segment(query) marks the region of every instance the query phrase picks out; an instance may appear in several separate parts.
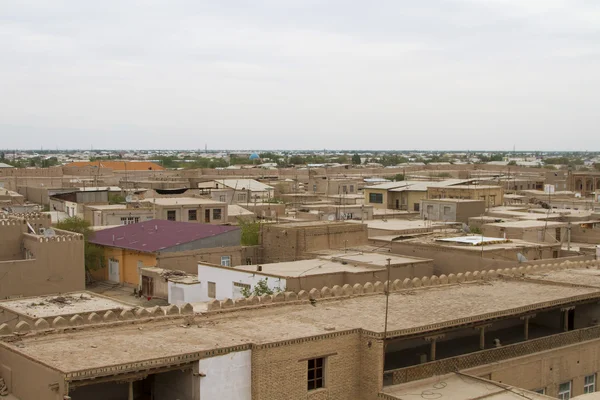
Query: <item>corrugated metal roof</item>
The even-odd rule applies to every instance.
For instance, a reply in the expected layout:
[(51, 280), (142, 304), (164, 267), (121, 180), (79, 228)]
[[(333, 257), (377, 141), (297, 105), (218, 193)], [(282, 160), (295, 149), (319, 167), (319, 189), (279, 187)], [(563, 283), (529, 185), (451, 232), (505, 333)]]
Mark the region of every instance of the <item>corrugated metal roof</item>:
[(151, 220), (149, 221), (116, 227), (96, 232), (90, 242), (99, 245), (121, 248), (146, 252), (154, 252), (182, 244), (232, 231), (239, 230), (239, 227), (182, 222), (169, 221), (165, 220)]

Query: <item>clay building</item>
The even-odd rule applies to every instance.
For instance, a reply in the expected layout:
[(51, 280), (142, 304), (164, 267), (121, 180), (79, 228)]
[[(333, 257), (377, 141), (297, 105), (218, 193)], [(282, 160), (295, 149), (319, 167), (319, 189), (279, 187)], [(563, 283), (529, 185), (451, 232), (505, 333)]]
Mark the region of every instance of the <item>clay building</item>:
[(502, 205), (504, 202), (504, 190), (501, 186), (489, 185), (474, 185), (460, 184), (462, 185), (443, 186), (445, 187), (433, 186), (428, 187), (427, 192), (427, 199), (441, 199), (445, 198), (458, 199), (465, 199), (480, 200), (484, 201), (486, 208)]
[[(32, 324), (23, 320), (13, 327), (0, 323), (0, 373), (11, 396), (19, 400), (52, 400), (68, 398), (73, 400), (169, 398), (174, 395), (180, 400), (233, 399), (327, 399), (388, 400), (405, 398), (410, 389), (427, 388), (431, 382), (439, 383), (427, 390), (440, 392), (449, 399), (520, 398), (542, 399), (546, 396), (570, 398), (590, 391), (600, 367), (597, 353), (600, 349), (600, 289), (592, 276), (583, 283), (571, 283), (560, 278), (523, 279), (519, 276), (566, 268), (555, 264), (511, 270), (478, 271), (472, 274), (444, 275), (393, 281), (386, 286), (380, 282), (330, 287), (249, 298), (242, 301), (214, 300), (200, 317), (188, 303), (167, 308), (106, 310), (106, 305), (93, 305), (68, 318), (51, 310)], [(502, 396), (506, 391), (519, 397)], [(595, 269), (598, 263), (585, 265)]]
[(456, 199), (445, 198), (443, 199), (430, 199), (422, 200), (421, 205), (421, 218), (426, 220), (439, 221), (459, 222), (468, 223), (468, 218), (479, 216), (485, 213), (486, 209), (484, 200)]
[(390, 255), (386, 253), (370, 253), (349, 251), (342, 253), (323, 255), (313, 259), (256, 265), (242, 265), (230, 268), (202, 263), (198, 264), (198, 280), (195, 287), (186, 289), (195, 291), (200, 294), (193, 297), (202, 301), (208, 301), (212, 299), (237, 298), (242, 297), (242, 288), (253, 291), (258, 281), (263, 281), (273, 290), (298, 292), (315, 288), (360, 284), (364, 284), (382, 278), (387, 279), (387, 267), (389, 262), (390, 270), (390, 280), (411, 278), (433, 275), (433, 262), (429, 260), (412, 257), (405, 257)]
[(577, 258), (577, 253), (570, 253), (561, 249), (561, 243), (531, 242), (515, 239), (511, 240), (500, 237), (483, 237), (479, 235), (467, 236), (445, 235), (437, 235), (420, 237), (403, 240), (396, 240), (391, 242), (391, 253), (433, 259), (434, 263), (434, 273), (439, 274), (457, 273), (494, 268), (507, 268), (516, 266), (520, 261), (539, 262), (573, 256)]
[(311, 221), (309, 222), (295, 222), (279, 224), (265, 224), (261, 226), (261, 246), (263, 254), (263, 262), (268, 263), (299, 260), (313, 257), (309, 253), (322, 250), (350, 248), (354, 246), (366, 245), (368, 240), (367, 235), (367, 228), (364, 224), (341, 221)]
[(198, 197), (162, 197), (142, 200), (140, 204), (153, 210), (153, 214), (156, 219), (181, 222), (220, 224), (224, 224), (228, 222), (227, 207), (227, 203)]
[(21, 216), (4, 216), (0, 213), (0, 282), (0, 298), (38, 295), (85, 289), (84, 244), (82, 235), (56, 229), (49, 229), (51, 222), (50, 218), (37, 214), (28, 214)]
[(533, 242), (562, 243), (567, 241), (567, 230), (568, 224), (563, 222), (532, 220), (517, 220), (519, 221), (497, 222), (482, 225), (481, 229), (483, 234), (487, 236), (498, 237), (505, 237), (509, 239), (518, 239)]

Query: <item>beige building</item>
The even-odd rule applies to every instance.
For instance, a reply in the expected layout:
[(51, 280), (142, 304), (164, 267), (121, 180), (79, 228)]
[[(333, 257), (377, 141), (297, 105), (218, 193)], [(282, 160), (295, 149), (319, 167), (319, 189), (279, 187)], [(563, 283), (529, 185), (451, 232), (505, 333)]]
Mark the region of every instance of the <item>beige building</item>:
[(242, 287), (252, 292), (260, 281), (275, 290), (298, 292), (315, 288), (330, 287), (359, 284), (363, 285), (377, 277), (387, 277), (387, 269), (389, 264), (389, 276), (391, 280), (430, 276), (433, 270), (433, 264), (431, 260), (410, 257), (394, 256), (384, 253), (357, 252), (352, 250), (347, 252), (322, 255), (316, 258), (298, 261), (252, 265), (242, 265), (232, 268), (204, 263), (199, 263), (197, 267), (197, 282), (195, 290), (199, 301), (222, 300), (226, 298), (239, 298), (243, 297)]
[(366, 245), (368, 240), (366, 225), (348, 222), (317, 221), (295, 222), (279, 224), (261, 224), (261, 246), (263, 254), (263, 262), (268, 263), (290, 261), (312, 258), (310, 253), (325, 250), (350, 248), (356, 246)]
[(153, 210), (149, 207), (138, 207), (127, 204), (107, 205), (91, 205), (85, 206), (83, 215), (85, 220), (89, 222), (93, 226), (111, 226), (124, 225), (147, 221), (153, 219)]
[(199, 183), (198, 187), (210, 196), (213, 200), (223, 202), (229, 204), (238, 204), (243, 205), (249, 203), (268, 201), (274, 198), (274, 194), (275, 188), (253, 179), (220, 179), (212, 181)]
[[(598, 325), (600, 290), (595, 273), (573, 283), (572, 272), (555, 278), (523, 280), (493, 270), (466, 276), (437, 276), (394, 282), (388, 297), (381, 282), (272, 295), (235, 302), (230, 299), (209, 302), (209, 310), (194, 318), (192, 306), (145, 309), (90, 301), (68, 309), (36, 297), (24, 301), (37, 303), (33, 309), (23, 308), (23, 300), (3, 302), (1, 308), (28, 317), (14, 326), (0, 325), (0, 371), (11, 396), (19, 400), (52, 400), (68, 398), (75, 400), (170, 398), (174, 395), (181, 400), (232, 399), (256, 400), (287, 399), (327, 399), (388, 400), (408, 398), (410, 393), (440, 394), (447, 399), (545, 399), (541, 392), (552, 397), (570, 398), (596, 389), (596, 377), (600, 367), (600, 329)], [(43, 309), (43, 317), (35, 314)]]
[[(453, 236), (449, 234), (403, 240), (391, 241), (391, 253), (433, 259), (434, 263), (434, 273), (439, 274), (460, 273), (485, 269), (510, 268), (518, 266), (520, 253), (527, 260), (531, 262), (542, 262), (546, 260), (552, 261), (561, 257), (572, 256), (569, 252), (561, 250), (561, 243), (546, 243), (530, 242), (519, 240), (506, 240), (501, 237), (495, 238), (484, 237), (485, 244), (481, 245), (477, 241), (482, 237), (478, 235), (468, 236)], [(473, 239), (468, 241), (464, 238)]]
[(456, 199), (448, 199), (430, 199), (422, 200), (421, 207), (421, 218), (427, 220), (438, 221), (459, 222), (468, 223), (469, 218), (479, 216), (485, 214), (485, 202), (482, 200)]
[(562, 243), (567, 241), (567, 230), (568, 224), (561, 222), (533, 220), (518, 220), (520, 221), (499, 222), (491, 223), (482, 225), (481, 230), (484, 235), (494, 237), (505, 237), (509, 239), (518, 239), (533, 242)]
[(432, 197), (428, 195), (428, 187), (435, 187), (443, 188), (469, 182), (468, 180), (451, 179), (440, 181), (408, 181), (390, 182), (364, 187), (364, 202), (376, 208), (383, 208), (403, 210), (419, 212), (420, 210), (421, 201)]
[(223, 224), (228, 222), (227, 207), (226, 203), (198, 197), (170, 197), (168, 198), (161, 198), (147, 199), (140, 202), (143, 206), (152, 208), (155, 218), (172, 221)]
[(48, 230), (50, 226), (50, 219), (37, 214), (18, 217), (0, 217), (0, 284), (0, 298), (28, 296), (85, 289), (84, 243), (81, 235), (56, 229)]
[(455, 185), (447, 187), (428, 187), (427, 194), (427, 198), (432, 199), (441, 199), (445, 198), (458, 199), (462, 199), (483, 200), (487, 208), (502, 205), (504, 201), (503, 197), (504, 193), (504, 189), (500, 186), (484, 185)]

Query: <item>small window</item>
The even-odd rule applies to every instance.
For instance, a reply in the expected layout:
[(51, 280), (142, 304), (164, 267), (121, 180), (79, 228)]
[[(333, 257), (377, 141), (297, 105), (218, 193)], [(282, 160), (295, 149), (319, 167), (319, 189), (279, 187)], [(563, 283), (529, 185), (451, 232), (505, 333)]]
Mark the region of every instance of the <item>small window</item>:
[(369, 203), (372, 203), (383, 204), (383, 194), (379, 193), (369, 193)]
[(347, 193), (347, 185), (343, 185), (342, 188), (342, 193)]
[(172, 221), (176, 221), (176, 211), (174, 210), (168, 210), (167, 213), (167, 220)]
[(596, 376), (597, 375), (593, 374), (591, 375), (585, 376), (584, 383), (584, 394), (591, 393), (595, 392), (595, 384)]
[(241, 193), (237, 195), (238, 202), (242, 202), (246, 201), (246, 195), (245, 193)]
[(324, 387), (324, 370), (325, 358), (317, 358), (308, 360), (308, 374), (307, 378), (308, 390), (315, 390)]
[(541, 389), (536, 389), (532, 391), (539, 394), (545, 395), (546, 389), (544, 388), (539, 388)]
[(251, 285), (238, 282), (233, 282), (233, 286), (236, 287), (237, 287), (244, 289), (249, 290), (251, 289)]
[(213, 220), (221, 220), (222, 216), (222, 210), (220, 209), (213, 209)]
[(211, 298), (216, 298), (216, 283), (214, 282), (208, 282), (208, 297)]
[(569, 400), (571, 397), (571, 382), (564, 382), (566, 383), (561, 383), (559, 386), (558, 395), (558, 399), (561, 400)]
[(350, 188), (349, 192), (350, 190), (350, 193), (354, 193), (354, 185), (350, 185), (349, 188)]
[(449, 216), (451, 213), (451, 207), (447, 206), (444, 206), (444, 214), (445, 216)]
[(191, 221), (196, 221), (197, 219), (197, 210), (188, 210), (188, 220)]
[(219, 197), (219, 201), (222, 202), (226, 202), (226, 195), (220, 195)]
[(414, 203), (414, 210), (415, 212), (419, 212), (420, 210), (420, 204), (418, 203)]
[(251, 257), (247, 257), (245, 261), (246, 265), (252, 265), (252, 259)]
[(231, 257), (229, 256), (221, 256), (221, 266), (225, 266), (230, 267), (231, 265)]

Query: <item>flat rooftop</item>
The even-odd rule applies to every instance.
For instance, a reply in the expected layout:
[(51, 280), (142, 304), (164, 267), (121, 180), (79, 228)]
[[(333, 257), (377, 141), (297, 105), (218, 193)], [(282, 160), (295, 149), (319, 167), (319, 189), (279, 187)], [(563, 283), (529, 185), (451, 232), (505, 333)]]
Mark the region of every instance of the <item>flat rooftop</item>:
[(112, 310), (118, 308), (129, 309), (134, 308), (130, 305), (85, 291), (74, 292), (58, 295), (39, 296), (7, 300), (0, 302), (0, 307), (12, 312), (24, 315), (33, 318), (42, 318), (83, 313), (95, 312)]
[[(349, 252), (345, 253), (325, 255), (314, 259), (278, 263), (260, 264), (263, 273), (290, 278), (302, 276), (310, 276), (343, 272), (350, 273), (368, 272), (381, 270), (387, 266), (387, 259), (390, 259), (390, 265), (396, 267), (418, 263), (425, 263), (432, 260), (407, 256), (396, 256), (388, 254), (374, 253)], [(244, 265), (235, 267), (233, 269), (246, 271), (255, 273), (257, 270), (257, 265)]]
[[(346, 225), (352, 222), (350, 221), (304, 221), (302, 222), (291, 222), (274, 225), (272, 227), (285, 228), (295, 228), (312, 227), (327, 226)], [(360, 223), (360, 221), (357, 222)]]
[[(295, 303), (281, 306), (239, 310), (207, 315), (197, 315), (195, 323), (188, 327), (181, 318), (151, 321), (146, 323), (107, 327), (99, 326), (92, 330), (83, 330), (51, 335), (24, 337), (17, 343), (0, 343), (10, 349), (65, 373), (150, 360), (239, 345), (264, 344), (362, 328), (369, 332), (383, 333), (386, 297), (382, 294), (336, 299), (318, 300), (315, 307), (308, 303)], [(409, 333), (420, 327), (423, 331), (462, 325), (467, 322), (478, 323), (495, 317), (535, 311), (551, 304), (555, 307), (581, 300), (600, 298), (600, 290), (596, 288), (570, 287), (523, 281), (506, 281), (500, 280), (477, 282), (412, 289), (409, 296), (404, 292), (394, 292), (389, 297), (388, 333), (391, 337)], [(95, 356), (89, 356), (91, 347)]]
[(552, 399), (550, 397), (532, 392), (519, 388), (470, 376), (465, 374), (452, 373), (448, 375), (438, 376), (405, 384), (389, 386), (383, 388), (382, 392), (400, 400), (417, 398), (430, 399), (457, 400), (468, 400), (491, 399), (495, 400), (530, 399)]
[[(437, 221), (410, 220), (400, 219), (389, 219), (387, 220), (369, 220), (362, 222), (367, 225), (369, 229), (374, 229), (396, 231), (431, 228), (441, 228), (446, 227), (450, 228), (451, 225), (456, 225), (456, 222), (452, 222), (448, 223)], [(362, 223), (359, 221), (347, 221), (351, 223)]]
[(514, 221), (495, 223), (485, 224), (488, 226), (492, 226), (508, 228), (524, 228), (522, 229), (531, 228), (554, 228), (565, 227), (569, 224), (566, 223), (553, 221), (533, 220), (517, 220), (519, 221)]
[(217, 201), (210, 199), (190, 197), (176, 197), (172, 198), (156, 198), (146, 199), (143, 201), (157, 204), (155, 205), (166, 206), (187, 205), (218, 204), (225, 204), (225, 203)]
[(579, 285), (581, 285), (600, 288), (600, 270), (596, 268), (575, 268), (571, 269), (567, 269), (550, 271), (528, 274), (527, 277), (531, 279), (535, 279), (543, 281), (548, 281)]
[(487, 243), (483, 246), (476, 246), (464, 244), (439, 241), (439, 239), (449, 238), (450, 237), (430, 236), (426, 236), (399, 241), (395, 241), (395, 243), (414, 245), (420, 245), (440, 247), (440, 246), (468, 251), (480, 252), (483, 251), (491, 251), (505, 249), (513, 249), (534, 248), (547, 247), (551, 248), (560, 246), (560, 243), (534, 243), (517, 239), (510, 239), (510, 241), (501, 243), (493, 242)]

